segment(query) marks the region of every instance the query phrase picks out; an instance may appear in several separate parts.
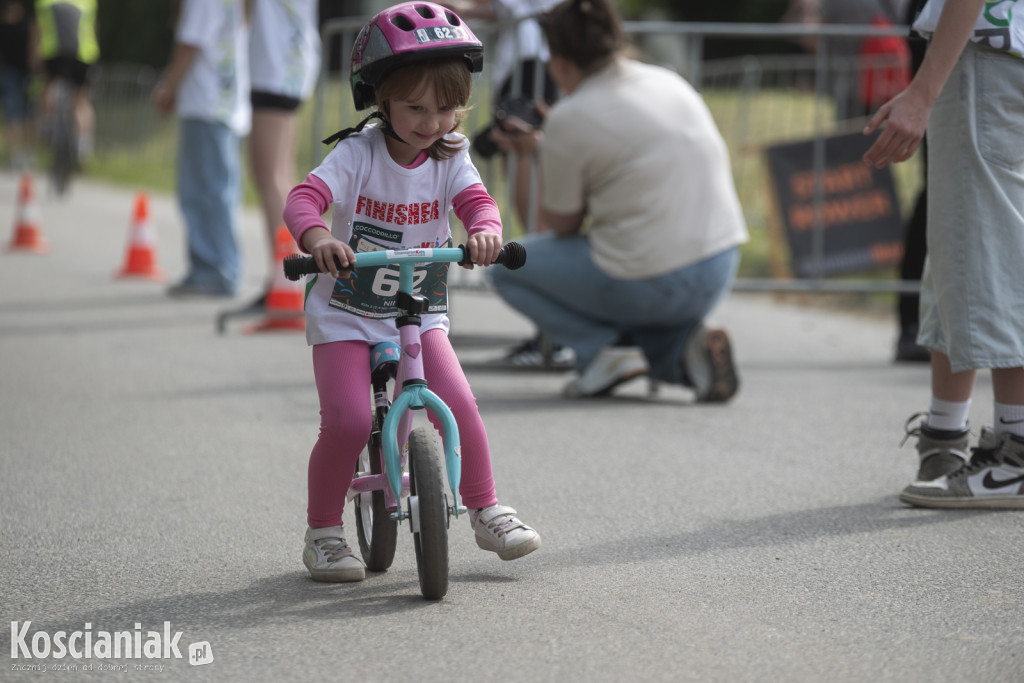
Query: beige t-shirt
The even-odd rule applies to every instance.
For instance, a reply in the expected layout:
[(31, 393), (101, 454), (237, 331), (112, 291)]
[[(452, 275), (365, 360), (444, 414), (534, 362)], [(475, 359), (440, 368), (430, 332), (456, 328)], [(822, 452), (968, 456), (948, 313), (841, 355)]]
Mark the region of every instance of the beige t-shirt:
[(726, 146), (701, 96), (683, 78), (666, 69), (621, 58), (606, 69), (585, 79), (574, 92), (558, 101), (548, 114), (540, 154), (544, 185), (543, 204), (551, 212), (570, 215), (585, 210), (591, 218), (589, 233), (595, 264), (610, 276), (626, 279), (650, 277), (673, 271), (747, 241), (749, 235), (734, 185)]

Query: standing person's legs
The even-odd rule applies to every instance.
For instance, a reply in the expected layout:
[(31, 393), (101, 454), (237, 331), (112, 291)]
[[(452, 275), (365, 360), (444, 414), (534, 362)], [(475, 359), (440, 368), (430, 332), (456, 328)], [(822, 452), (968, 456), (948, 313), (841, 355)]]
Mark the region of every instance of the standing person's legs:
[(31, 104), (29, 96), (29, 73), (14, 67), (0, 65), (0, 97), (2, 101), (5, 124), (3, 131), (11, 168), (17, 171), (28, 171), (30, 166), (29, 151), (29, 124), (31, 117)]
[[(274, 248), (277, 230), (283, 223), (283, 210), (286, 198), (294, 183), (294, 142), (297, 116), (294, 111), (272, 108), (261, 107), (253, 109), (252, 126), (248, 140), (251, 172), (260, 200), (270, 260), (268, 273), (275, 269)], [(268, 286), (271, 279), (268, 274)]]
[(931, 389), (933, 397), (948, 403), (963, 403), (970, 402), (976, 375), (976, 370), (968, 370), (957, 372), (953, 372), (947, 355), (938, 351), (931, 351)]
[[(1005, 144), (1007, 130), (1024, 130), (1024, 122), (1019, 115), (1024, 78), (1018, 59), (969, 44), (931, 112), (928, 136), (928, 256), (922, 281), (920, 342), (932, 350), (932, 406), (921, 430), (919, 481), (905, 490), (903, 500), (922, 505), (933, 495), (940, 499), (938, 506), (947, 505), (950, 494), (966, 499), (976, 495), (969, 485), (946, 485), (957, 465), (966, 461), (967, 416), (976, 369), (993, 368), (996, 430), (1024, 417), (1020, 367), (1024, 362), (1024, 320), (1012, 314), (1024, 300), (1024, 282), (1019, 276), (1019, 255), (1024, 252), (1024, 224), (1019, 207), (1024, 205), (1024, 149)], [(927, 471), (928, 457), (945, 453), (956, 455), (942, 471)], [(983, 428), (979, 446), (987, 453), (1001, 444), (991, 428)], [(947, 439), (930, 439), (929, 429), (943, 430)]]
[[(923, 271), (927, 248), (926, 235), (927, 213), (927, 189), (923, 188), (919, 193), (911, 217), (905, 226), (904, 245), (904, 253), (900, 268), (900, 278), (905, 281), (920, 281)], [(895, 357), (895, 361), (924, 362), (930, 359), (928, 350), (916, 343), (919, 328), (920, 296), (916, 293), (901, 293), (898, 298), (897, 308), (899, 332)]]
[(241, 268), (241, 259), (237, 236), (237, 214), (240, 197), (240, 141), (236, 134), (222, 124), (194, 119), (182, 119), (177, 174), (179, 204), (186, 223), (189, 270), (180, 286), (170, 288), (171, 295), (184, 294), (232, 295), (236, 292)]

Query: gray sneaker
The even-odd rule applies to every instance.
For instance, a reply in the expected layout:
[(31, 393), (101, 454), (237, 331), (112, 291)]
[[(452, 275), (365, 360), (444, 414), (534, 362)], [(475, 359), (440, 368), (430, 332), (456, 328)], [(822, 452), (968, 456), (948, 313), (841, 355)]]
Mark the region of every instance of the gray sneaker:
[(1007, 433), (998, 435), (990, 428), (982, 428), (977, 447), (973, 449), (970, 461), (954, 472), (931, 481), (918, 481), (905, 488), (899, 497), (902, 502), (915, 506), (933, 508), (986, 509), (1024, 509), (1024, 439)]
[[(919, 467), (915, 482), (932, 481), (957, 470), (969, 460), (969, 433), (967, 429), (960, 431), (950, 431), (934, 429), (926, 425), (927, 413), (921, 412), (911, 416), (905, 424), (905, 436), (901, 445), (911, 437), (918, 437), (917, 446), (919, 461)], [(915, 426), (910, 424), (916, 420), (920, 420)]]
[(365, 568), (363, 562), (356, 556), (345, 540), (342, 534), (342, 526), (336, 526), (313, 529), (307, 528), (303, 556), (303, 561), (314, 580), (325, 582), (349, 582), (362, 581), (365, 577)]
[(687, 384), (695, 390), (698, 402), (725, 402), (732, 398), (738, 390), (739, 384), (738, 374), (733, 361), (730, 338), (725, 330), (709, 328), (702, 324), (695, 329), (686, 345), (682, 361), (684, 374)]

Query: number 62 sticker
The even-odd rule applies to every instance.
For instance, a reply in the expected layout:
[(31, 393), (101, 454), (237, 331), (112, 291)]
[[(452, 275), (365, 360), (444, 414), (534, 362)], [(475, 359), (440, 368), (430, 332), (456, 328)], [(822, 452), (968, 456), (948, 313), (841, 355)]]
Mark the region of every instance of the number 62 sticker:
[(419, 43), (423, 43), (439, 41), (454, 41), (463, 39), (461, 28), (449, 27), (437, 26), (439, 27), (421, 28), (415, 31), (416, 38)]

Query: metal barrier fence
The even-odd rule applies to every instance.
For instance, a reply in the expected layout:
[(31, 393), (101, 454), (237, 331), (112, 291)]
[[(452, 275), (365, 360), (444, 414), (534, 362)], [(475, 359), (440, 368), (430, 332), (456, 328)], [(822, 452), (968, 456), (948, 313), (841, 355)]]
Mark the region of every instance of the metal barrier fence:
[(159, 116), (149, 104), (149, 99), (158, 76), (154, 68), (130, 64), (98, 64), (95, 69), (90, 89), (96, 115), (96, 132), (97, 144), (105, 153), (118, 147), (132, 147), (146, 142), (160, 126)]
[[(786, 247), (781, 242), (765, 155), (769, 146), (800, 140), (813, 140), (816, 176), (824, 166), (824, 141), (828, 136), (861, 129), (866, 119), (845, 118), (846, 100), (864, 70), (888, 67), (854, 55), (847, 46), (866, 36), (906, 36), (907, 27), (817, 26), (774, 24), (627, 22), (626, 26), (644, 58), (676, 70), (701, 91), (729, 147), (734, 176), (753, 240), (746, 246), (744, 264), (764, 264), (737, 282), (737, 289), (772, 291), (916, 291), (918, 283), (897, 280), (884, 271), (857, 279), (845, 277), (790, 278), (785, 272)], [(174, 122), (158, 118), (148, 101), (156, 75), (152, 70), (115, 66), (104, 66), (92, 87), (97, 110), (97, 152), (108, 154), (145, 154), (169, 160), (174, 158), (174, 135), (165, 131)], [(308, 146), (301, 143), (297, 169), (313, 169), (328, 149), (319, 142), (329, 134), (356, 121), (345, 75), (354, 38), (366, 18), (330, 20), (323, 28), (324, 61), (312, 106), (308, 106)], [(500, 162), (477, 160), (482, 174), (501, 206), (511, 232), (530, 231), (532, 226), (518, 226), (511, 209), (513, 190)], [(464, 127), (470, 135), (489, 124), (491, 105), (490, 61), (485, 60), (485, 71), (475, 82), (473, 101)], [(907, 213), (921, 185), (920, 161), (914, 159), (893, 169), (902, 211)], [(743, 56), (710, 60), (702, 58), (707, 40), (728, 41)], [(492, 46), (502, 25), (485, 24), (473, 27), (486, 46)], [(812, 40), (817, 44), (813, 53), (794, 53), (797, 42)], [(821, 256), (825, 232), (815, 224), (815, 251)], [(821, 204), (821, 182), (815, 190), (815, 204)], [(333, 58), (341, 67), (334, 73), (328, 70)]]

